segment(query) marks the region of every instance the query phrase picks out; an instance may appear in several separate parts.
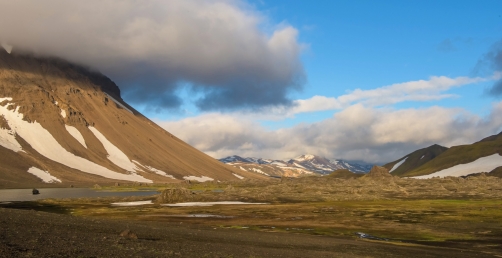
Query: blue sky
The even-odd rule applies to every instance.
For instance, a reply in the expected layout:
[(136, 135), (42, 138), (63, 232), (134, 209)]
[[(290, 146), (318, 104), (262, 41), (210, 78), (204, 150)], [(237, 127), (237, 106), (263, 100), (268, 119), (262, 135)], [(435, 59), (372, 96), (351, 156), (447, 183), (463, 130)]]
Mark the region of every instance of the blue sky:
[[(393, 84), (421, 80), (428, 80), (431, 76), (462, 77), (490, 77), (493, 70), (477, 72), (475, 68), (478, 62), (502, 36), (502, 2), (498, 1), (356, 1), (301, 1), (279, 0), (264, 1), (259, 0), (248, 2), (253, 8), (267, 19), (264, 30), (274, 26), (291, 25), (299, 31), (298, 42), (304, 46), (301, 56), (307, 79), (302, 91), (292, 91), (289, 96), (293, 99), (308, 99), (314, 96), (338, 97), (356, 89), (369, 90)], [(489, 96), (486, 92), (493, 84), (494, 79), (449, 89), (445, 92), (454, 96), (432, 101), (406, 101), (380, 107), (396, 110), (425, 109), (438, 106), (452, 109), (459, 108), (483, 119), (493, 113), (493, 105), (499, 102), (500, 97)], [(335, 113), (343, 110), (342, 109), (302, 113), (271, 119), (259, 119), (254, 120), (267, 130), (273, 131), (321, 122), (332, 117)], [(483, 133), (494, 133), (501, 128), (496, 126), (467, 137), (457, 136), (457, 140), (435, 138), (440, 144), (449, 145), (463, 144), (473, 141)], [(375, 159), (382, 162), (386, 159), (396, 158), (415, 148), (428, 146), (432, 141), (425, 142), (392, 150), (393, 155)], [(187, 116), (180, 114), (164, 114), (150, 114), (160, 120), (182, 120)], [(196, 117), (201, 113), (192, 108), (189, 117)], [(243, 155), (247, 152), (234, 147), (235, 153)], [(347, 157), (357, 159), (364, 159), (363, 154)], [(260, 155), (260, 150), (253, 150), (249, 155)], [(210, 149), (217, 153), (218, 149)], [(315, 151), (315, 147), (309, 149)]]
[[(502, 35), (502, 3), (498, 1), (485, 1), (478, 3), (471, 1), (374, 1), (318, 1), (314, 3), (306, 1), (274, 0), (270, 1), (250, 1), (249, 4), (268, 19), (264, 27), (288, 24), (299, 30), (299, 43), (305, 45), (301, 58), (308, 78), (303, 90), (290, 92), (291, 99), (304, 99), (317, 95), (336, 97), (354, 89), (370, 89), (403, 82), (427, 79), (431, 76), (445, 76), (449, 77), (487, 75), (474, 73), (474, 69), (478, 61)], [(458, 88), (449, 92), (459, 96), (438, 101), (399, 103), (395, 108), (416, 107), (425, 107), (433, 105), (439, 105), (447, 107), (461, 107), (483, 116), (488, 113), (494, 98), (485, 95), (485, 90), (491, 86), (492, 82), (486, 82)], [(273, 128), (293, 125), (297, 123), (318, 121), (332, 115), (330, 111), (315, 114), (301, 115), (278, 121), (262, 121), (263, 125)], [(187, 104), (191, 114), (184, 114), (176, 112), (148, 113), (152, 117), (163, 119), (177, 119), (200, 113), (194, 106)]]
[(150, 0), (139, 5), (134, 0), (80, 1), (48, 0), (42, 2), (0, 0), (3, 7), (0, 14), (4, 22), (0, 26), (0, 43), (41, 55), (58, 56), (102, 72), (118, 84), (126, 101), (170, 132), (212, 157), (219, 158), (235, 154), (245, 156), (285, 159), (307, 153), (333, 158), (382, 163), (400, 158), (412, 151), (437, 143), (448, 147), (473, 142), (502, 131), (502, 1), (350, 1), (234, 0)]

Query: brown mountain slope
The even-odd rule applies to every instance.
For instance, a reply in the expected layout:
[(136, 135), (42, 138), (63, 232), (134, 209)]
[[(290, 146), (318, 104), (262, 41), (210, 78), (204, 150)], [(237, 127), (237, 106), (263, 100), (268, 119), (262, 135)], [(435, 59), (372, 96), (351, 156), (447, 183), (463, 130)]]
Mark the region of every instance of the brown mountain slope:
[[(140, 114), (121, 99), (119, 88), (108, 78), (100, 74), (62, 60), (36, 57), (28, 55), (14, 53), (10, 54), (0, 49), (0, 157), (0, 188), (43, 186), (88, 185), (96, 183), (131, 182), (173, 182), (186, 179), (197, 180), (239, 180), (234, 174), (249, 178), (265, 178), (260, 175), (235, 169), (220, 162), (202, 153), (174, 136)], [(50, 184), (43, 183), (40, 177), (27, 172), (32, 167), (46, 171), (63, 182)]]
[(383, 166), (389, 170), (391, 174), (399, 176), (406, 174), (410, 171), (415, 169), (432, 160), (448, 149), (448, 148), (435, 144), (426, 148), (420, 149), (409, 154), (395, 161), (388, 163)]

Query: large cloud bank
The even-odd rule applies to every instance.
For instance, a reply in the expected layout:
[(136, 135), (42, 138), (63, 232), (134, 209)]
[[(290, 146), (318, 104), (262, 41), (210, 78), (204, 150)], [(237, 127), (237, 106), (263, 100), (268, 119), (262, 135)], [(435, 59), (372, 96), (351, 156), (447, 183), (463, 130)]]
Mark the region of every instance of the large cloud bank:
[(188, 85), (200, 96), (195, 103), (201, 110), (216, 110), (291, 105), (287, 96), (290, 91), (300, 89), (304, 82), (305, 76), (299, 57), (302, 46), (297, 41), (298, 31), (289, 25), (271, 26), (264, 17), (243, 2), (236, 0), (156, 0), (146, 1), (124, 0), (100, 0), (78, 1), (56, 0), (33, 1), (25, 0), (0, 0), (0, 43), (14, 46), (14, 51), (21, 50), (59, 57), (90, 66), (106, 74), (119, 83), (127, 100), (134, 103), (166, 108), (177, 108), (183, 103), (176, 93), (181, 87)]
[(493, 105), (490, 115), (481, 117), (458, 108), (445, 108), (436, 106), (419, 109), (396, 109), (368, 107), (362, 104), (355, 104), (335, 114), (331, 118), (315, 123), (297, 125), (291, 128), (276, 130), (268, 130), (258, 124), (247, 121), (238, 115), (211, 113), (174, 122), (159, 122), (163, 127), (199, 149), (216, 158), (237, 154), (245, 156), (252, 156), (281, 159), (290, 158), (306, 153), (316, 154), (331, 158), (354, 160), (363, 160), (367, 162), (380, 163), (389, 162), (405, 155), (417, 149), (429, 146), (437, 143), (449, 147), (455, 145), (472, 143), (492, 134), (500, 132), (502, 123), (502, 102)]

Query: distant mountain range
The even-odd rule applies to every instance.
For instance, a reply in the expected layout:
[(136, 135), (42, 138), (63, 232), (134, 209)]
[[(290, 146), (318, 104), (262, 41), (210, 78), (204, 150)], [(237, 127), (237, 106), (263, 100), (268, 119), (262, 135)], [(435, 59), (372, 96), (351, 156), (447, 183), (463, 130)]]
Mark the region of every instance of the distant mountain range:
[(340, 160), (335, 159), (331, 160), (323, 157), (310, 154), (305, 154), (289, 160), (278, 160), (249, 157), (242, 157), (235, 155), (219, 159), (219, 161), (243, 170), (264, 174), (270, 176), (299, 176), (303, 174), (311, 174), (315, 173), (320, 174), (329, 174), (336, 170), (345, 169), (355, 173), (367, 173), (371, 169), (372, 165), (365, 163)]
[(428, 178), (439, 176), (440, 177), (452, 176), (459, 177), (485, 172), (493, 176), (502, 176), (502, 133), (490, 136), (472, 144), (456, 146), (449, 148), (437, 145), (433, 145), (416, 151), (406, 155), (399, 159), (384, 165), (393, 175), (405, 177)]

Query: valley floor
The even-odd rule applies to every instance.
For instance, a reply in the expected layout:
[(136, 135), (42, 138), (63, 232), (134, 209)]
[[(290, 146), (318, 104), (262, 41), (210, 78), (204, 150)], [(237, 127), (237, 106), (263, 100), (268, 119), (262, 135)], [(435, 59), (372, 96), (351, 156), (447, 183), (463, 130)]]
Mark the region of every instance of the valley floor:
[[(175, 222), (122, 220), (82, 217), (31, 210), (0, 208), (0, 257), (494, 257), (489, 254), (457, 248), (410, 245), (401, 245), (350, 238), (269, 232), (220, 228), (202, 225)], [(138, 239), (132, 239), (118, 235), (127, 228), (136, 235)]]

